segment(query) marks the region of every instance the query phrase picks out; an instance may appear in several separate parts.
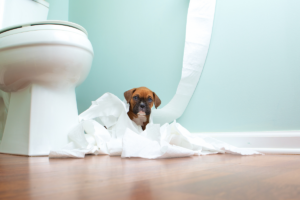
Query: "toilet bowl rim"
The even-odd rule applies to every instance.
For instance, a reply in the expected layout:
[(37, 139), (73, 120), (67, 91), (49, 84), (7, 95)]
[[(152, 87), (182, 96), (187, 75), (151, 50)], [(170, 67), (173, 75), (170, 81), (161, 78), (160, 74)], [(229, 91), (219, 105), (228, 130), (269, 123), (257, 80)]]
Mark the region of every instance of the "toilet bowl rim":
[[(4, 33), (7, 33), (13, 30), (18, 30), (18, 33), (24, 32), (23, 31), (22, 29), (26, 27), (27, 29), (28, 27), (33, 29), (38, 26), (40, 27), (44, 25), (56, 25), (67, 26), (71, 28), (74, 28), (81, 31), (82, 32), (87, 36), (88, 36), (88, 33), (85, 28), (78, 24), (71, 22), (59, 20), (48, 20), (44, 21), (37, 21), (28, 23), (11, 26), (3, 29), (0, 29), (0, 35)], [(12, 33), (13, 34), (16, 32)]]

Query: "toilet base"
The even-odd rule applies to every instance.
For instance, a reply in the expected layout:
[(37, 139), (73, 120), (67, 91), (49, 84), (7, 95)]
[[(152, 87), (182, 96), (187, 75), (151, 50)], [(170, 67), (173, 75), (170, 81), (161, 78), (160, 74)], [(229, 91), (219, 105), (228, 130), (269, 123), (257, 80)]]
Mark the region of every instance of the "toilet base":
[(78, 123), (78, 115), (75, 92), (75, 88), (55, 89), (33, 84), (20, 91), (11, 93), (9, 108), (4, 133), (0, 145), (0, 153), (16, 154), (20, 155), (35, 156), (49, 155), (50, 150), (62, 148), (64, 146), (68, 143), (68, 133), (70, 129)]

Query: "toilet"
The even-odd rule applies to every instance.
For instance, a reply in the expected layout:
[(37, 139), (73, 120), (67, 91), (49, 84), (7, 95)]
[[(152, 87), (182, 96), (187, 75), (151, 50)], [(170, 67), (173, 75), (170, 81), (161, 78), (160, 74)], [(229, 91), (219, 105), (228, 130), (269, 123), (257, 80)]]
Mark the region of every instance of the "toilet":
[(68, 133), (74, 126), (78, 124), (78, 115), (75, 91), (75, 87), (82, 83), (86, 78), (90, 70), (93, 58), (93, 49), (88, 37), (87, 31), (81, 26), (72, 22), (47, 20), (49, 4), (44, 0), (0, 0), (0, 110), (0, 153), (14, 154), (32, 156), (37, 156), (48, 155), (51, 150), (61, 148), (68, 144)]

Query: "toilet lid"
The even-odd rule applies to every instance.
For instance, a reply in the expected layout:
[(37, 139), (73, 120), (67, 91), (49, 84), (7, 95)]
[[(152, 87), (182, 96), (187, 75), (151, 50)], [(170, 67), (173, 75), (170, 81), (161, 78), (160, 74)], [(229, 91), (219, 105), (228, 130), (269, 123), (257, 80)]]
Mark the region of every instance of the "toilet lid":
[(49, 20), (45, 21), (42, 21), (34, 22), (23, 24), (13, 26), (5, 28), (0, 30), (0, 34), (1, 34), (8, 31), (15, 29), (19, 29), (20, 32), (24, 32), (22, 30), (23, 27), (35, 26), (40, 25), (60, 25), (67, 26), (78, 29), (79, 30), (83, 32), (87, 35), (88, 35), (86, 29), (79, 25), (71, 22), (66, 21), (54, 20)]

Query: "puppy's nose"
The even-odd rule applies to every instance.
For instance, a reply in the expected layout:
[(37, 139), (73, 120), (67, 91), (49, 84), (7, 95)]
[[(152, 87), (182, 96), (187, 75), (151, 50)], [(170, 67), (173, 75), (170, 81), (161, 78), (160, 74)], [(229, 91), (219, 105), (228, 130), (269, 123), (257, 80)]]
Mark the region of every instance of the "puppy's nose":
[(141, 103), (140, 106), (141, 108), (145, 108), (145, 104), (143, 103)]

